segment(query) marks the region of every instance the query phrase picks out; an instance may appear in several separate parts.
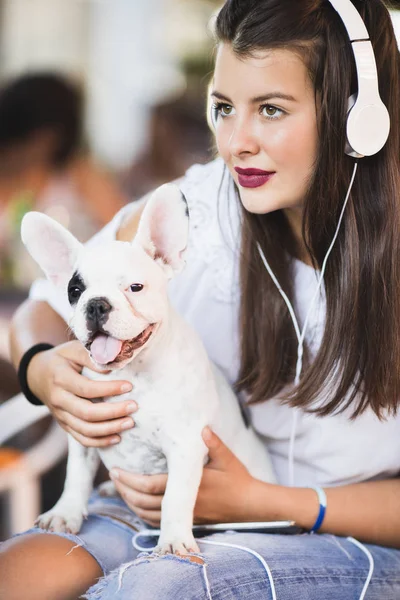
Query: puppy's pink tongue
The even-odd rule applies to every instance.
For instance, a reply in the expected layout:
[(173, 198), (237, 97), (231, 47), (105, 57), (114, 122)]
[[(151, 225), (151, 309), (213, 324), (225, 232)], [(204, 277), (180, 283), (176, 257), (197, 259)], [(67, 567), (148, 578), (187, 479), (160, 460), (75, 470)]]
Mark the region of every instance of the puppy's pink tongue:
[(100, 364), (106, 364), (112, 362), (116, 358), (120, 351), (122, 346), (122, 341), (107, 335), (102, 334), (98, 334), (92, 343), (90, 351), (95, 361)]

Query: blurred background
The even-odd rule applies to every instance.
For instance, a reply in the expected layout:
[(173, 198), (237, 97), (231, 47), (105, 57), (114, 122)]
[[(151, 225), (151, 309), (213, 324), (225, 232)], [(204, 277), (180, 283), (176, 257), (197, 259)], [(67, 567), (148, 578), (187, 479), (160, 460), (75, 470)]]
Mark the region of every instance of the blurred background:
[[(40, 273), (20, 242), (20, 222), (25, 212), (33, 209), (45, 212), (66, 226), (83, 242), (110, 220), (125, 203), (139, 198), (157, 185), (179, 177), (195, 162), (205, 163), (210, 159), (212, 143), (205, 117), (206, 89), (212, 67), (213, 44), (211, 30), (212, 18), (223, 0), (0, 0), (0, 403), (4, 403), (19, 391), (14, 370), (9, 362), (8, 323), (17, 306), (26, 298), (31, 283)], [(65, 474), (65, 461), (35, 482), (29, 481), (29, 474), (19, 469), (25, 453), (36, 446), (51, 427), (50, 419), (45, 419), (11, 438), (0, 451), (0, 540), (10, 535), (12, 529), (24, 527), (24, 517), (17, 517), (29, 503), (36, 503), (39, 483), (40, 510), (50, 508), (60, 494)]]
[[(212, 141), (205, 118), (206, 88), (211, 75), (213, 58), (212, 20), (223, 0), (0, 0), (0, 405), (19, 392), (16, 377), (9, 362), (8, 325), (11, 315), (27, 295), (31, 283), (40, 273), (20, 243), (19, 230), (22, 217), (29, 209), (44, 211), (70, 229), (81, 241), (85, 241), (128, 202), (139, 198), (157, 185), (179, 177), (195, 162), (205, 163), (212, 158)], [(60, 495), (65, 475), (64, 447), (57, 435), (53, 436), (51, 419), (47, 418), (12, 437), (0, 451), (0, 540), (29, 525), (30, 514), (49, 509)], [(46, 434), (55, 465), (42, 476), (33, 478), (22, 466), (24, 457)], [(400, 40), (400, 3), (392, 1), (392, 15)]]

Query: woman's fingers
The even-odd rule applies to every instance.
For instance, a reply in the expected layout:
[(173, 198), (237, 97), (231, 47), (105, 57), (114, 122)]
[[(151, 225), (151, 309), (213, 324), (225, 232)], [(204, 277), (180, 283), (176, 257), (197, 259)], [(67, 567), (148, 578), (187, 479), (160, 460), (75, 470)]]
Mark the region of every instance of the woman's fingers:
[(35, 355), (30, 363), (27, 375), (28, 383), (34, 394), (46, 404), (65, 430), (69, 432), (74, 438), (85, 446), (94, 447), (106, 446), (120, 441), (120, 433), (125, 430), (131, 428), (134, 424), (130, 416), (138, 409), (137, 405), (132, 399), (126, 399), (115, 402), (91, 402), (94, 400), (109, 396), (127, 395), (132, 389), (131, 383), (119, 380), (111, 381), (94, 381), (80, 374), (83, 366), (93, 367), (86, 351), (80, 342), (74, 341)]
[(163, 495), (151, 495), (140, 492), (128, 486), (117, 480), (113, 480), (117, 490), (128, 506), (130, 507), (136, 512), (137, 509), (149, 511), (161, 511), (161, 507)]
[(132, 506), (130, 507), (136, 515), (150, 525), (154, 527), (159, 527), (161, 520), (161, 511), (152, 511), (140, 509), (139, 507)]
[(161, 505), (167, 482), (167, 474), (151, 475), (141, 475), (133, 474), (117, 468), (111, 470), (110, 475), (115, 485), (117, 490), (126, 503), (136, 515), (154, 527), (158, 527), (161, 519)]
[(80, 434), (74, 430), (67, 426), (64, 426), (65, 431), (71, 435), (81, 444), (86, 447), (97, 447), (95, 448), (107, 447), (111, 445), (114, 445), (120, 442), (120, 437), (118, 436), (105, 437), (95, 438), (91, 438)]
[(66, 426), (70, 428), (79, 434), (88, 438), (99, 438), (107, 436), (114, 436), (133, 427), (134, 427), (134, 421), (131, 417), (127, 417), (120, 419), (115, 419), (106, 421), (90, 422), (75, 416), (70, 412), (59, 409), (57, 413), (57, 418)]
[(80, 419), (91, 423), (94, 422), (109, 421), (126, 417), (131, 415), (137, 411), (137, 405), (133, 400), (129, 400), (122, 402), (113, 403), (109, 402), (100, 402), (94, 403), (84, 398), (77, 398), (73, 393), (62, 391), (61, 393), (54, 396), (52, 402), (54, 409), (63, 410)]
[(127, 381), (113, 380), (115, 381), (94, 381), (84, 376), (63, 364), (53, 370), (53, 383), (54, 385), (70, 392), (73, 394), (82, 398), (93, 399), (118, 395), (132, 391), (132, 384)]
[(127, 487), (147, 495), (164, 495), (168, 478), (167, 474), (145, 475), (133, 474), (121, 469), (113, 468), (110, 473), (111, 478), (116, 485), (118, 481)]

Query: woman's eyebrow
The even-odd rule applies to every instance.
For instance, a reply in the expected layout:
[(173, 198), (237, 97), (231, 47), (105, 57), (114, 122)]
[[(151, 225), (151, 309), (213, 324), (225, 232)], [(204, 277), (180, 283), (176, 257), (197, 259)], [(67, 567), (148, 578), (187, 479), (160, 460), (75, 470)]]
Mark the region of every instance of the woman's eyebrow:
[[(296, 100), (293, 96), (276, 91), (277, 92), (271, 92), (267, 94), (255, 97), (250, 99), (250, 102), (254, 104), (262, 102), (269, 101), (273, 99), (281, 99), (293, 102), (296, 102)], [(211, 92), (211, 95), (218, 99), (226, 102), (232, 105), (232, 101), (227, 97), (219, 92), (215, 90)]]

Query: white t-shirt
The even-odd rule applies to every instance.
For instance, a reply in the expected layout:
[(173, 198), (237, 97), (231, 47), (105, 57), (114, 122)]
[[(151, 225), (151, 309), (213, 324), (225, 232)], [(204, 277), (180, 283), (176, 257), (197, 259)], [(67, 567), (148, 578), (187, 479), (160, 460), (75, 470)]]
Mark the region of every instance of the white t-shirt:
[[(189, 244), (186, 256), (187, 268), (170, 282), (170, 298), (173, 305), (198, 332), (212, 360), (222, 368), (231, 383), (236, 380), (239, 367), (239, 276), (240, 210), (232, 181), (220, 158), (208, 164), (192, 166), (181, 181), (180, 186), (188, 202), (190, 217)], [(348, 412), (321, 418), (297, 409), (294, 449), (294, 485), (313, 485), (331, 486), (397, 476), (400, 470), (400, 415), (381, 422), (370, 409), (352, 422)], [(262, 435), (268, 448), (280, 483), (289, 484), (288, 467), (288, 453), (294, 410), (274, 399), (250, 407), (250, 412), (254, 428)], [(301, 328), (317, 284), (317, 274), (312, 268), (297, 260), (294, 262), (295, 292), (295, 311)], [(68, 322), (70, 312), (68, 301), (46, 280), (38, 280), (32, 285), (30, 298), (45, 300)], [(322, 289), (310, 319), (306, 341), (314, 356), (322, 339), (325, 316), (325, 297)], [(87, 243), (94, 244), (113, 239), (122, 220), (132, 210), (136, 210), (137, 202), (124, 208), (109, 224)]]

